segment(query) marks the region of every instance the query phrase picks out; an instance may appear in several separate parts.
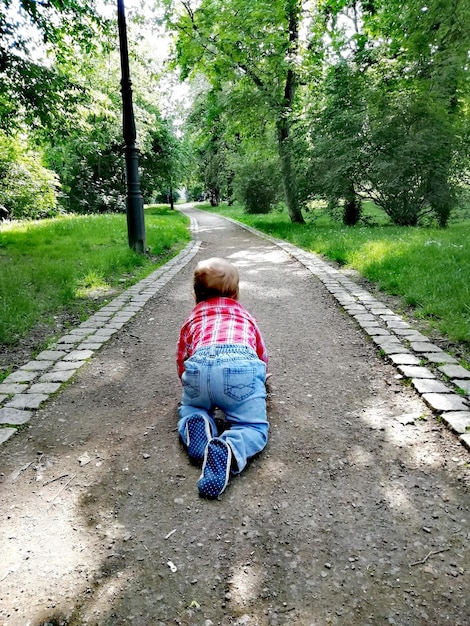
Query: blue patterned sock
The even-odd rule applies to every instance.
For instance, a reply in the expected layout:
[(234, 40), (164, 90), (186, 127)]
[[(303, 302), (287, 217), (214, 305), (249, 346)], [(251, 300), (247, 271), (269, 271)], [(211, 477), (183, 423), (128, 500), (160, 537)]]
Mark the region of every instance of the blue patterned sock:
[(207, 446), (201, 475), (198, 482), (198, 490), (201, 495), (214, 498), (220, 495), (225, 489), (229, 480), (232, 457), (232, 451), (229, 445), (221, 439), (217, 438), (212, 438)]
[(203, 415), (195, 415), (186, 422), (186, 443), (189, 457), (192, 463), (201, 466), (203, 462), (205, 450), (212, 435), (209, 422)]

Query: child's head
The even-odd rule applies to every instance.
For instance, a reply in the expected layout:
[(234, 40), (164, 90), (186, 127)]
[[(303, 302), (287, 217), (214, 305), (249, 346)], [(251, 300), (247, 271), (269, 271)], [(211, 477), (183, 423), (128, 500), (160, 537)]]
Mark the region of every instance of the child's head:
[(239, 292), (239, 274), (237, 268), (227, 261), (221, 258), (214, 257), (200, 262), (197, 265), (194, 272), (194, 292), (197, 303), (216, 297), (228, 297), (237, 300)]

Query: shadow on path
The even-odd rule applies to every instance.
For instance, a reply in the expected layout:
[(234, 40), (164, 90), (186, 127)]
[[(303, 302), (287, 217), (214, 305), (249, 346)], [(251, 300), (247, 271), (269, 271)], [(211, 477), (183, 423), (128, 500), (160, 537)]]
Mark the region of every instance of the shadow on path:
[[(86, 624), (283, 626), (365, 625), (462, 626), (470, 624), (468, 452), (433, 418), (417, 394), (395, 379), (396, 369), (378, 358), (375, 345), (364, 338), (354, 321), (339, 308), (321, 282), (280, 248), (215, 215), (184, 209), (200, 223), (195, 237), (202, 242), (197, 255), (77, 373), (73, 382), (34, 415), (29, 428), (1, 446), (0, 622), (5, 625)], [(176, 435), (176, 414), (180, 391), (174, 359), (179, 329), (191, 307), (191, 275), (196, 261), (214, 255), (227, 257), (240, 267), (242, 301), (257, 319), (268, 346), (272, 376), (269, 391), (270, 440), (266, 451), (239, 477), (235, 477), (219, 501), (200, 500), (195, 485), (200, 472), (189, 464)]]

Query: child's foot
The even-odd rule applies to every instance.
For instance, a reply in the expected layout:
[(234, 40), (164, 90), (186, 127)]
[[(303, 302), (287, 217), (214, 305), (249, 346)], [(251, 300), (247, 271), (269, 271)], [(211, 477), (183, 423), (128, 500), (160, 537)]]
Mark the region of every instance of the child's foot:
[(205, 497), (215, 498), (221, 494), (225, 489), (229, 480), (232, 458), (232, 451), (229, 445), (223, 440), (218, 438), (211, 439), (206, 449), (202, 471), (198, 484), (199, 493)]
[(196, 415), (188, 420), (186, 424), (186, 442), (188, 455), (192, 463), (201, 466), (203, 462), (205, 450), (212, 435), (209, 423), (207, 419), (201, 415)]

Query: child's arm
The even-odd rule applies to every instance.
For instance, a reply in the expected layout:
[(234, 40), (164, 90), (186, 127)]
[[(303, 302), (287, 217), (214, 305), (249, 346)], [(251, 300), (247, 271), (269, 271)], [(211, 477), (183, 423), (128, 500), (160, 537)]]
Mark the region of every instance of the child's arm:
[(257, 326), (255, 324), (256, 338), (256, 351), (259, 358), (266, 363), (266, 366), (268, 366), (268, 356), (266, 347), (262, 336)]
[(177, 346), (177, 353), (176, 358), (177, 370), (180, 380), (185, 369), (184, 364), (185, 360), (190, 356), (190, 352), (185, 330), (185, 326), (180, 330), (180, 334)]

